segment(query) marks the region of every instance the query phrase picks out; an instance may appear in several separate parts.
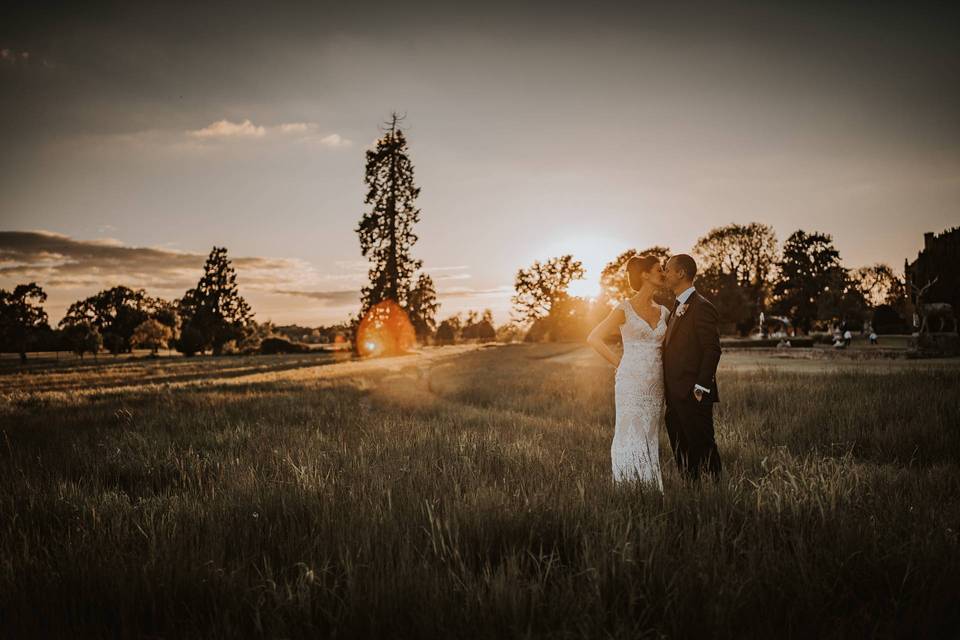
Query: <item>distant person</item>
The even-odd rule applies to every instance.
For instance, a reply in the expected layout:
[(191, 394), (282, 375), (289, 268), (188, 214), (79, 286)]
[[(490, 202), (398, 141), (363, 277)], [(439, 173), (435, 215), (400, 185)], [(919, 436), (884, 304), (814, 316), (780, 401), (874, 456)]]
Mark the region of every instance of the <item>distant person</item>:
[(869, 344), (873, 345), (877, 345), (878, 343), (878, 337), (876, 333), (872, 331), (869, 336)]
[(852, 339), (852, 334), (850, 330), (846, 329), (843, 334), (843, 338), (844, 346), (850, 346)]

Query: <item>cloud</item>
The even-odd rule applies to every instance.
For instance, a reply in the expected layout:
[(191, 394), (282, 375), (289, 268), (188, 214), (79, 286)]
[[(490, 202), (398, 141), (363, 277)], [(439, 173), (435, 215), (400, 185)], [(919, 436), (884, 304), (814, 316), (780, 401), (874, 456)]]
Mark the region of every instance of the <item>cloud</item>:
[(224, 119), (215, 122), (201, 129), (187, 132), (192, 136), (203, 139), (220, 138), (259, 138), (266, 135), (266, 128), (254, 125), (248, 118), (241, 123), (234, 123)]
[[(127, 246), (117, 239), (79, 240), (48, 231), (0, 231), (0, 283), (35, 281), (46, 287), (107, 287), (121, 284), (135, 288), (143, 288), (169, 295), (179, 295), (188, 288), (195, 286), (207, 255), (164, 248)], [(230, 258), (238, 273), (238, 279), (242, 289), (271, 290), (279, 285), (296, 286), (319, 281), (314, 268), (302, 260), (253, 256), (240, 256)]]
[(279, 125), (280, 132), (288, 134), (306, 133), (316, 130), (318, 126), (316, 123), (306, 123), (299, 122), (295, 123), (284, 123)]
[(442, 299), (447, 298), (470, 298), (474, 297), (483, 298), (501, 298), (507, 294), (511, 294), (515, 289), (509, 285), (503, 285), (495, 287), (479, 289), (467, 287), (451, 287), (442, 291), (438, 291), (438, 297)]
[(307, 298), (324, 302), (333, 303), (339, 305), (355, 304), (360, 300), (361, 292), (357, 290), (314, 291), (286, 290), (275, 290), (276, 293)]
[(224, 119), (212, 123), (200, 129), (186, 131), (191, 138), (202, 140), (248, 139), (262, 139), (284, 137), (291, 138), (299, 142), (309, 142), (332, 148), (347, 147), (352, 145), (352, 141), (343, 137), (337, 133), (322, 135), (318, 124), (311, 122), (298, 122), (282, 123), (271, 126), (255, 125), (251, 120), (246, 119), (241, 122), (234, 122)]
[(319, 143), (325, 146), (332, 147), (346, 147), (352, 145), (351, 141), (341, 137), (339, 134), (334, 133), (321, 138), (320, 137)]

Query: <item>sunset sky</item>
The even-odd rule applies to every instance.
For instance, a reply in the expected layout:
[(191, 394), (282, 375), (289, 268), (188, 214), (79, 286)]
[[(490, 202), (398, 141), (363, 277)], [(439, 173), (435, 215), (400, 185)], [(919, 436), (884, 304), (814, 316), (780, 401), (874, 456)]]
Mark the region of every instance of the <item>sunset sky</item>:
[(54, 324), (72, 301), (119, 283), (173, 299), (195, 284), (211, 246), (226, 246), (235, 260), (241, 290), (261, 320), (316, 325), (343, 320), (356, 311), (367, 268), (354, 230), (363, 212), (363, 156), (392, 110), (404, 113), (423, 215), (414, 252), (437, 283), (445, 315), (469, 308), (493, 308), (497, 322), (507, 321), (515, 271), (537, 260), (568, 252), (585, 262), (589, 280), (573, 292), (592, 295), (602, 265), (624, 249), (659, 244), (684, 252), (711, 227), (736, 221), (771, 223), (782, 241), (796, 228), (831, 232), (847, 267), (882, 261), (899, 268), (921, 248), (923, 232), (960, 225), (960, 11), (921, 3), (750, 3), (745, 5), (608, 3), (341, 3), (23, 3), (0, 14), (0, 288), (35, 279), (50, 295), (47, 309)]

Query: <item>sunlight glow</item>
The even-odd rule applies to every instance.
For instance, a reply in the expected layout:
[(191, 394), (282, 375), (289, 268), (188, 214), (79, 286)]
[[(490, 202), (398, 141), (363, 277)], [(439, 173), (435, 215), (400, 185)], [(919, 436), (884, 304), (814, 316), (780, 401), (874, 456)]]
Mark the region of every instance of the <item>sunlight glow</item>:
[(414, 328), (406, 313), (401, 307), (391, 300), (386, 300), (375, 305), (369, 309), (361, 321), (357, 330), (357, 343), (361, 357), (373, 357), (391, 355), (397, 355), (408, 352), (415, 345), (416, 337)]
[(568, 291), (570, 295), (592, 299), (598, 297), (600, 293), (599, 278), (604, 267), (626, 249), (643, 244), (641, 238), (636, 242), (613, 237), (591, 231), (580, 234), (576, 233), (568, 233), (544, 245), (535, 258), (542, 260), (570, 253), (576, 259), (581, 261), (586, 271), (584, 279), (572, 282)]

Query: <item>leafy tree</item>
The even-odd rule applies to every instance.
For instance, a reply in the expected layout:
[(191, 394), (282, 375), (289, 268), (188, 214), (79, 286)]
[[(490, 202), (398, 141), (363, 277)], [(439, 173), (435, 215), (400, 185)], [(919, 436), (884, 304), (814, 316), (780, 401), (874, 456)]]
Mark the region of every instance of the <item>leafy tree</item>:
[(188, 357), (191, 357), (198, 353), (202, 353), (205, 348), (204, 338), (199, 329), (190, 324), (186, 324), (181, 331), (180, 335), (176, 343), (176, 349)]
[(416, 332), (417, 339), (423, 344), (436, 329), (436, 315), (440, 307), (432, 278), (426, 274), (420, 274), (415, 287), (410, 292), (408, 296), (408, 314)]
[(711, 300), (717, 309), (721, 323), (734, 325), (741, 335), (746, 335), (754, 325), (754, 319), (752, 313), (755, 301), (749, 298), (750, 289), (742, 286), (738, 283), (734, 274), (721, 272), (711, 269), (696, 277), (696, 286), (697, 290)]
[(849, 271), (841, 266), (831, 268), (829, 272), (824, 289), (817, 298), (817, 319), (827, 323), (851, 326), (861, 326), (867, 315), (868, 304), (859, 288), (857, 283), (851, 276)]
[(63, 330), (64, 337), (71, 348), (82, 360), (85, 353), (90, 353), (96, 356), (102, 346), (102, 337), (96, 325), (92, 322), (88, 320), (81, 320), (67, 325)]
[(372, 207), (364, 213), (356, 230), (360, 239), (362, 254), (370, 259), (369, 284), (362, 289), (361, 317), (373, 306), (385, 300), (392, 300), (402, 307), (407, 307), (412, 276), (422, 265), (422, 261), (411, 258), (409, 251), (418, 238), (413, 232), (413, 225), (419, 221), (420, 210), (414, 204), (421, 190), (414, 185), (413, 165), (408, 154), (406, 137), (398, 125), (400, 117), (394, 112), (383, 136), (378, 140), (375, 148), (366, 152), (365, 182), (368, 188), (364, 202)]
[(512, 320), (496, 328), (496, 337), (497, 341), (507, 343), (517, 342), (522, 340), (524, 335), (522, 327)]
[(153, 318), (149, 318), (137, 326), (131, 339), (131, 343), (133, 347), (140, 347), (149, 348), (153, 354), (156, 354), (160, 347), (167, 345), (172, 338), (173, 333), (170, 327)]
[[(615, 302), (629, 297), (633, 294), (625, 268), (627, 261), (634, 256), (654, 256), (659, 259), (662, 264), (670, 257), (670, 248), (659, 246), (654, 246), (641, 251), (629, 249), (620, 254), (603, 268), (600, 279), (601, 297), (606, 301)], [(672, 301), (673, 296), (667, 291), (660, 291), (654, 298), (659, 304), (666, 304)]]
[(449, 319), (441, 322), (441, 323), (437, 329), (435, 336), (436, 343), (441, 345), (448, 344), (452, 344), (456, 341), (457, 331)]
[(0, 336), (5, 347), (10, 348), (19, 354), (22, 364), (27, 361), (27, 350), (40, 331), (48, 327), (48, 317), (42, 305), (47, 300), (47, 294), (35, 283), (16, 285), (12, 292), (0, 289)]
[(586, 339), (591, 327), (591, 304), (586, 298), (573, 296), (567, 296), (556, 302), (547, 318), (547, 337), (552, 341), (582, 341)]
[(454, 338), (459, 337), (460, 334), (465, 324), (461, 313), (457, 313), (448, 317), (445, 321), (452, 329), (454, 333)]
[(584, 278), (585, 272), (581, 262), (568, 255), (552, 258), (546, 262), (535, 261), (530, 268), (518, 270), (515, 281), (515, 295), (511, 298), (515, 308), (522, 319), (531, 322), (549, 315), (555, 304), (568, 297), (567, 290), (571, 281)]
[[(758, 322), (759, 314), (766, 310), (778, 258), (777, 241), (774, 230), (768, 225), (753, 222), (745, 225), (733, 224), (715, 228), (699, 239), (693, 250), (698, 259), (699, 269), (698, 283), (709, 289), (715, 302), (726, 300), (726, 310), (717, 309), (726, 320), (735, 323), (743, 336)], [(723, 290), (731, 287), (741, 289), (737, 292)], [(740, 310), (732, 305), (745, 305)]]
[(873, 265), (861, 267), (851, 274), (852, 281), (856, 284), (867, 303), (874, 308), (884, 305), (897, 306), (905, 298), (905, 287), (903, 279), (898, 276), (889, 265), (878, 263)]
[[(228, 341), (242, 338), (247, 324), (254, 317), (250, 307), (240, 294), (236, 282), (236, 273), (228, 257), (226, 248), (214, 246), (204, 266), (204, 272), (196, 287), (187, 291), (179, 303), (179, 311), (185, 332), (189, 327), (193, 333), (183, 346), (191, 348), (193, 354), (211, 347), (214, 354), (219, 355)], [(178, 346), (181, 351), (188, 353), (185, 349)]]
[(466, 321), (461, 331), (461, 336), (465, 339), (474, 339), (483, 342), (491, 341), (496, 339), (496, 331), (492, 322), (492, 311), (486, 308), (482, 313), (472, 310), (468, 311)]
[(181, 320), (178, 309), (179, 301), (169, 301), (159, 298), (148, 298), (146, 304), (150, 318), (169, 328), (169, 337), (163, 346), (168, 347), (175, 347), (175, 342), (179, 335)]
[(61, 328), (80, 322), (89, 321), (96, 326), (107, 349), (113, 354), (128, 352), (132, 349), (131, 341), (135, 328), (150, 316), (151, 308), (151, 300), (143, 289), (134, 290), (124, 286), (116, 286), (74, 303), (69, 308), (60, 323)]
[(802, 230), (793, 232), (784, 244), (782, 257), (779, 263), (779, 277), (775, 283), (773, 292), (776, 298), (774, 307), (776, 311), (791, 318), (795, 326), (805, 332), (809, 332), (818, 315), (818, 301), (835, 276), (834, 270), (841, 267), (839, 253), (834, 247), (830, 235), (817, 232), (808, 233)]

